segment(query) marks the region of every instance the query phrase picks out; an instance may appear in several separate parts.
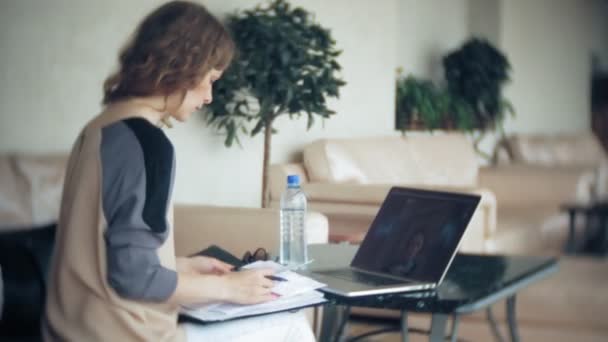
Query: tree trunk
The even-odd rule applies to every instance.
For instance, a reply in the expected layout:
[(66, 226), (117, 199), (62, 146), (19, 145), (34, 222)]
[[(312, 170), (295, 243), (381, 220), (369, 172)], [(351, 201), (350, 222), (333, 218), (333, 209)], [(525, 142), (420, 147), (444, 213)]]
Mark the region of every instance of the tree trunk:
[(269, 204), (268, 174), (269, 170), (271, 151), (272, 128), (273, 120), (268, 120), (265, 126), (264, 131), (264, 150), (263, 159), (262, 182), (262, 190), (261, 194), (262, 198), (262, 208), (267, 208)]

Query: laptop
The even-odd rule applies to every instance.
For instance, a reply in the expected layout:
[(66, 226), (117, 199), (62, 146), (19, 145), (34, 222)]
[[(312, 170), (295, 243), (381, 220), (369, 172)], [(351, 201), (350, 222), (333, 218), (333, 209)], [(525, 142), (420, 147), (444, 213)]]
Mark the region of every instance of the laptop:
[(441, 283), (455, 255), (461, 240), (480, 200), (478, 195), (392, 187), (348, 268), (317, 270), (312, 271), (309, 276), (328, 285), (322, 291), (350, 297), (434, 289)]

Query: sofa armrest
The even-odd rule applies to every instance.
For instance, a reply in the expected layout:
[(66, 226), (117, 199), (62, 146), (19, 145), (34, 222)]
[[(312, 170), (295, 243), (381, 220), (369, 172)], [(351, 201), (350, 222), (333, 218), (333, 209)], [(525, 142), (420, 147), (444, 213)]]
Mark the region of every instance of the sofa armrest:
[(495, 196), (500, 207), (525, 207), (532, 204), (557, 207), (566, 202), (585, 202), (590, 200), (590, 195), (595, 177), (594, 170), (584, 167), (550, 167), (534, 165), (513, 164), (491, 167), (482, 167), (479, 171), (479, 184), (485, 188), (491, 189)]
[(491, 190), (483, 188), (480, 188), (469, 191), (481, 196), (481, 199), (477, 209), (470, 222), (462, 244), (460, 250), (473, 253), (484, 253), (489, 251), (489, 242), (497, 230), (497, 203), (495, 195)]
[[(278, 255), (279, 247), (279, 211), (275, 209), (266, 209), (210, 206), (204, 205), (178, 205), (174, 206), (174, 222), (176, 255), (183, 256), (193, 254), (213, 244), (220, 246), (235, 255), (240, 257), (245, 251), (263, 247), (267, 249), (272, 255)], [(306, 220), (307, 234), (307, 243), (326, 243), (328, 239), (328, 222), (326, 217), (320, 213), (308, 211)]]
[(363, 184), (341, 183), (307, 183), (302, 185), (302, 189), (309, 201), (314, 201), (334, 203), (372, 204), (377, 205), (381, 204), (390, 190), (391, 185), (381, 184)]

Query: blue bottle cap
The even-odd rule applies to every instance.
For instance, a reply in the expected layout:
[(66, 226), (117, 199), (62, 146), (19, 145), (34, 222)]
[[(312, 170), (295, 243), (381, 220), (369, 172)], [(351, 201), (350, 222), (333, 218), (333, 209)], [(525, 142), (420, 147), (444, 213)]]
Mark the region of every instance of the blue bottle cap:
[(287, 182), (288, 186), (299, 186), (300, 184), (300, 182), (299, 175), (288, 175), (287, 178)]

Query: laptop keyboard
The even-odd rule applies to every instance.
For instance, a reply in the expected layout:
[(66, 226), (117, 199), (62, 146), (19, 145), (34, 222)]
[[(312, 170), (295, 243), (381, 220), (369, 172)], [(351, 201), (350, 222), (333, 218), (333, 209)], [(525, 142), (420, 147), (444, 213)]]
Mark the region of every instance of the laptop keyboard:
[(338, 269), (336, 270), (320, 271), (314, 272), (320, 274), (350, 281), (354, 281), (370, 285), (377, 286), (387, 286), (408, 283), (404, 280), (399, 280), (361, 272), (356, 271), (351, 269)]

